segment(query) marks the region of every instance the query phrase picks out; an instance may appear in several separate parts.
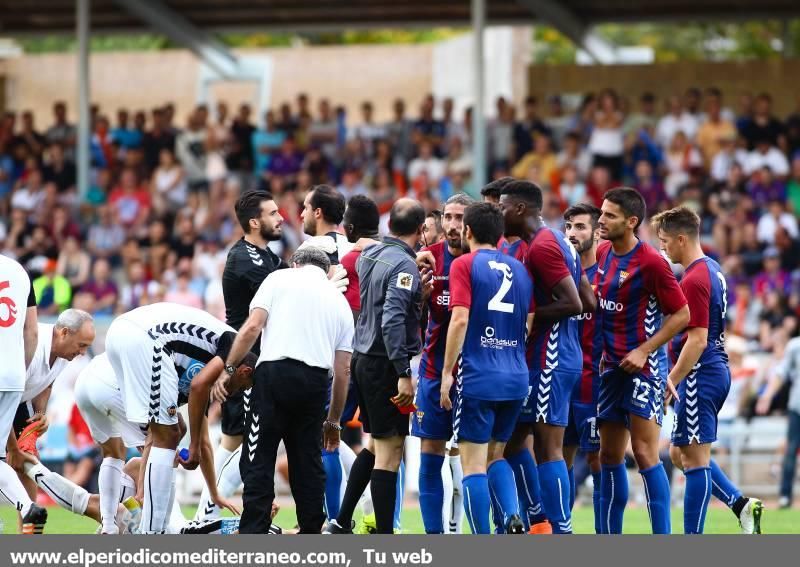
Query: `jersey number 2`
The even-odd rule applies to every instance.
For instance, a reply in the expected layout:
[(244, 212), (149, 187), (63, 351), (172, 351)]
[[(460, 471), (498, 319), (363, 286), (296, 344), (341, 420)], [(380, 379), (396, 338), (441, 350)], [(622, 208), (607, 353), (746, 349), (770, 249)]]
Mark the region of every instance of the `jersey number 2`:
[[(15, 323), (17, 316), (17, 306), (13, 299), (9, 297), (0, 297), (0, 328), (6, 328), (11, 326)], [(0, 292), (4, 291), (10, 287), (10, 281), (4, 281), (0, 283)], [(2, 309), (2, 305), (6, 307), (6, 309)]]
[(508, 313), (513, 313), (515, 304), (502, 301), (512, 286), (512, 272), (510, 267), (506, 264), (501, 262), (489, 261), (488, 265), (491, 269), (500, 271), (503, 275), (503, 279), (497, 292), (488, 303), (488, 309)]

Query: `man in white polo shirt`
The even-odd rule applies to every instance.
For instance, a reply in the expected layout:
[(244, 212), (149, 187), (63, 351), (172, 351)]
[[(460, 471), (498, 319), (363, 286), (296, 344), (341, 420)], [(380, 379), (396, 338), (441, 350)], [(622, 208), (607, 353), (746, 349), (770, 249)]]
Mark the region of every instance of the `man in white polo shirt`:
[[(0, 439), (8, 439), (13, 426), (13, 418), (25, 387), (25, 372), (37, 343), (36, 303), (29, 277), (22, 265), (0, 254), (0, 342), (3, 346), (3, 363), (0, 367)], [(42, 533), (48, 512), (30, 499), (15, 472), (6, 461), (6, 444), (0, 441), (0, 502), (12, 504), (23, 518), (23, 533)], [(8, 445), (8, 455), (21, 462), (22, 458), (16, 445), (15, 439), (12, 435)]]
[[(321, 426), (324, 432), (327, 450), (338, 447), (341, 414), (347, 393), (354, 327), (352, 315), (346, 299), (326, 277), (331, 264), (327, 254), (317, 248), (305, 248), (296, 252), (289, 261), (294, 269), (273, 272), (264, 280), (250, 305), (250, 316), (241, 329), (228, 355), (225, 369), (214, 388), (214, 399), (221, 400), (227, 396), (228, 377), (261, 333), (261, 351), (255, 374), (252, 395), (256, 402), (250, 430), (246, 431), (246, 447), (241, 459), (249, 464), (241, 468), (244, 482), (243, 511), (239, 529), (241, 533), (267, 533), (269, 513), (274, 499), (274, 474), (278, 445), (283, 440), (287, 453), (291, 489), (295, 502), (300, 533), (320, 533), (325, 517), (323, 509), (325, 476), (321, 456)], [(325, 420), (329, 373), (332, 368), (334, 373), (329, 410)]]

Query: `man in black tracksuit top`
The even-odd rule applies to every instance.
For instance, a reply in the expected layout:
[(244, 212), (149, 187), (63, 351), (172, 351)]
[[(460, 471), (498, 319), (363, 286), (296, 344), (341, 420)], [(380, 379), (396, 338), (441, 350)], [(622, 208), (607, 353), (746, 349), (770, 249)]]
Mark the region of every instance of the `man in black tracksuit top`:
[[(238, 331), (249, 315), (250, 302), (264, 279), (275, 270), (289, 267), (267, 247), (268, 242), (280, 239), (283, 219), (271, 194), (261, 191), (252, 191), (242, 195), (235, 205), (235, 212), (245, 234), (229, 251), (222, 278), (222, 282), (227, 324)], [(242, 442), (242, 435), (251, 428), (247, 421), (250, 411), (250, 390), (230, 396), (223, 404), (221, 420), (222, 438), (219, 449), (223, 457), (229, 456)], [(208, 516), (214, 509), (202, 499), (197, 513), (202, 517)], [(227, 465), (223, 459), (219, 462), (215, 459), (218, 478), (221, 467)], [(243, 457), (239, 463), (240, 468), (245, 467), (249, 461)], [(258, 354), (261, 341), (257, 341), (252, 350)]]

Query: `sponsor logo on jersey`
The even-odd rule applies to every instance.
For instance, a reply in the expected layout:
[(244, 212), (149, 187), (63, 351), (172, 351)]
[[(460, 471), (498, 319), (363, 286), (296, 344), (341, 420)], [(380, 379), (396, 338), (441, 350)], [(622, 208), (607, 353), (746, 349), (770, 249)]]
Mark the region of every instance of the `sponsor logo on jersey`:
[(450, 305), (450, 294), (448, 290), (443, 290), (441, 294), (436, 296), (436, 304), (440, 306), (444, 306), (446, 307)]
[(405, 272), (399, 273), (397, 278), (396, 287), (407, 290), (411, 290), (413, 283), (413, 275)]
[(481, 346), (484, 347), (501, 350), (505, 348), (513, 348), (517, 347), (519, 341), (500, 338), (496, 337), (495, 329), (491, 326), (487, 326), (484, 331), (484, 334), (480, 337)]
[(601, 307), (606, 311), (621, 312), (623, 311), (624, 307), (621, 303), (605, 299), (601, 296), (599, 299)]

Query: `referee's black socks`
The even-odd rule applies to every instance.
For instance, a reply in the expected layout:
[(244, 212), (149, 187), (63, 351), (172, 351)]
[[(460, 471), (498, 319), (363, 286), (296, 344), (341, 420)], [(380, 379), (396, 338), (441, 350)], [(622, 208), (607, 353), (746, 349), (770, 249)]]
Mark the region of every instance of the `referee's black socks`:
[(356, 507), (368, 484), (369, 484), (375, 461), (375, 455), (365, 448), (360, 451), (352, 465), (341, 504), (339, 513), (337, 519), (337, 523), (346, 530), (350, 530), (352, 523), (352, 517)]
[(393, 534), (394, 519), (394, 515), (397, 493), (397, 481), (398, 473), (379, 469), (373, 469), (371, 477), (371, 492), (376, 521), (377, 534)]

